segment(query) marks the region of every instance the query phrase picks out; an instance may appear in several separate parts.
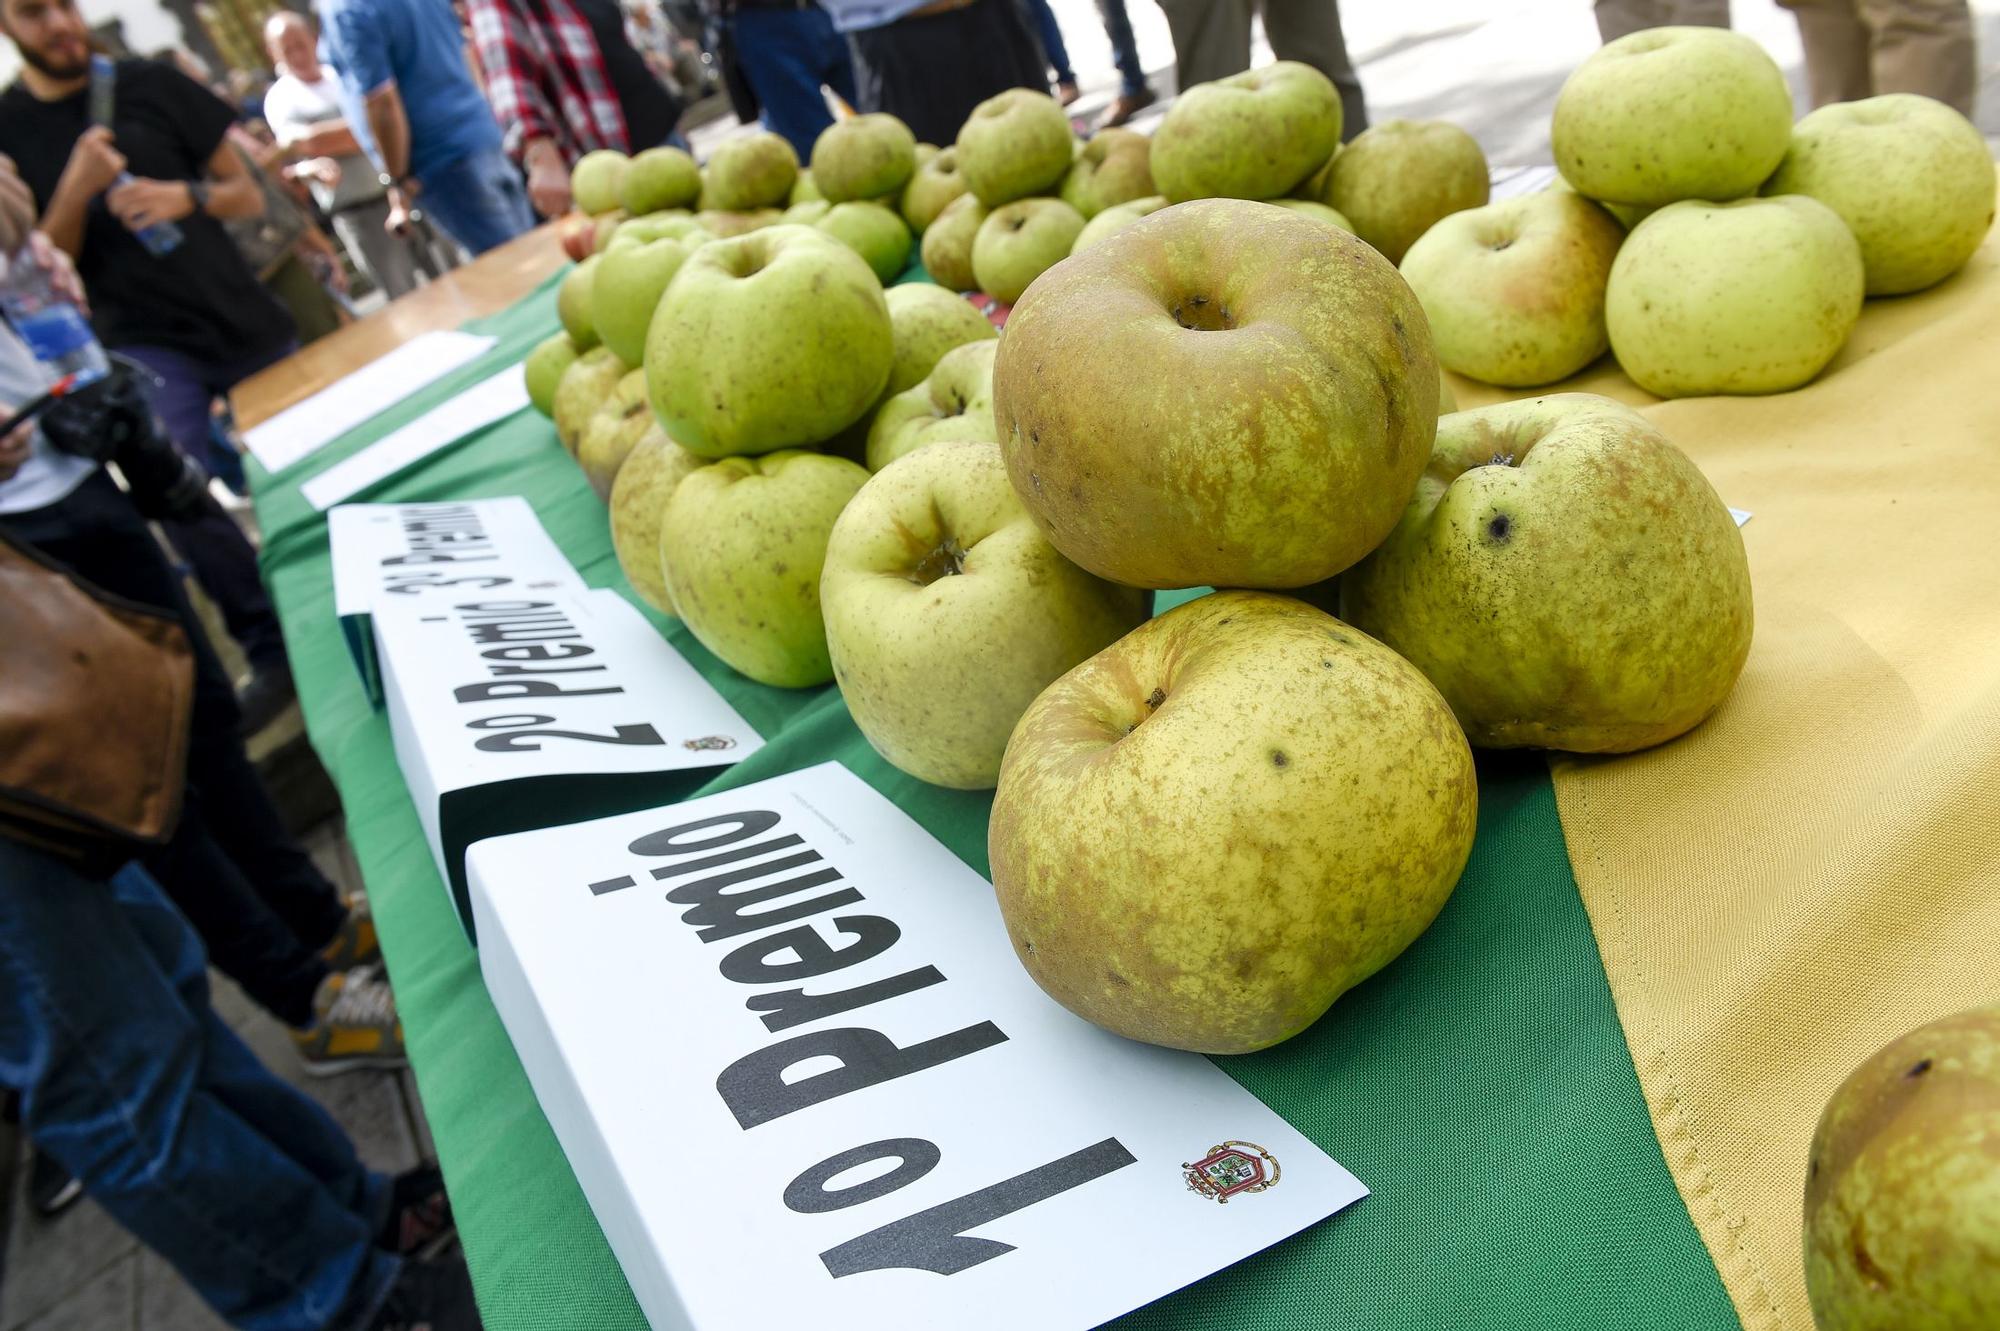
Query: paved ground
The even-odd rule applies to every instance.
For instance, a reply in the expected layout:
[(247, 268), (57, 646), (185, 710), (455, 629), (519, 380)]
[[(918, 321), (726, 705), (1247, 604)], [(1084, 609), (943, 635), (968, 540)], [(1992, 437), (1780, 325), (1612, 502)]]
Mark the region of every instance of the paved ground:
[[(1497, 174), (1548, 162), (1547, 120), (1562, 79), (1598, 42), (1585, 0), (1407, 0), (1394, 4), (1348, 2), (1346, 30), (1376, 121), (1396, 116), (1453, 119), (1480, 139)], [(0, 1277), (0, 1331), (208, 1331), (221, 1325), (161, 1262), (144, 1252), (88, 1201), (52, 1225), (29, 1214), (19, 1198), (0, 1196), (0, 1227), (9, 1230)], [(218, 1007), (274, 1068), (306, 1085), (352, 1133), (370, 1164), (395, 1170), (413, 1164), (427, 1139), (413, 1084), (407, 1076), (362, 1073), (311, 1084), (299, 1077), (288, 1039), (276, 1023), (252, 1010), (226, 982), (218, 985)], [(1053, 0), (1085, 94), (1072, 111), (1087, 124), (1116, 93), (1116, 75), (1093, 0)], [(1784, 64), (1803, 110), (1803, 80), (1796, 28), (1771, 0), (1736, 0), (1733, 20)], [(1976, 0), (1983, 48), (1980, 127), (2000, 145), (2000, 0)], [(1172, 51), (1164, 20), (1150, 0), (1127, 0), (1144, 61), (1162, 95), (1172, 92)], [(336, 821), (317, 830), (310, 842), (323, 867), (345, 886), (360, 886), (340, 826)], [(693, 137), (701, 148), (738, 129), (727, 117), (702, 127)], [(0, 1170), (17, 1145), (0, 1129)], [(1136, 122), (1144, 130), (1157, 121), (1157, 109)]]

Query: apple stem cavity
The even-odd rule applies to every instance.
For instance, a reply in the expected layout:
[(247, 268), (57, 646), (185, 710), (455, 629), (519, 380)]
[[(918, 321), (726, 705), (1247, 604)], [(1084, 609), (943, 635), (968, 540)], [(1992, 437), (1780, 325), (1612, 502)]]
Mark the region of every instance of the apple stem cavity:
[(945, 577), (962, 574), (967, 553), (955, 536), (947, 536), (921, 559), (910, 572), (909, 579), (920, 586), (927, 586)]

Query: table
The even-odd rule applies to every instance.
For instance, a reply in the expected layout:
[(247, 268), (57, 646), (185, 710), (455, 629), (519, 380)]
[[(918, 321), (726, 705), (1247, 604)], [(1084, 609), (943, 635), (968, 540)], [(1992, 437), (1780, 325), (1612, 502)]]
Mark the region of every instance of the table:
[[(1270, 1052), (1218, 1062), (1373, 1187), (1374, 1196), (1316, 1229), (1120, 1321), (1130, 1331), (1264, 1327), (1622, 1329), (1803, 1328), (1797, 1271), (1769, 1257), (1796, 1240), (1796, 1203), (1778, 1195), (1742, 1236), (1757, 1199), (1703, 1163), (1717, 1125), (1684, 1121), (1678, 1073), (1709, 1048), (1658, 1030), (1664, 1010), (1699, 1028), (1712, 1013), (1663, 1005), (1644, 979), (1662, 955), (1646, 927), (1674, 903), (1631, 896), (1658, 876), (1659, 864), (1605, 855), (1650, 834), (1623, 781), (1723, 839), (1743, 800), (1666, 798), (1688, 784), (1685, 756), (1712, 762), (1759, 706), (1798, 697), (1789, 680), (1815, 643), (1782, 620), (1771, 653), (1764, 622), (1741, 700), (1690, 739), (1643, 758), (1585, 765), (1516, 754), (1482, 755), (1479, 836), (1464, 878), (1437, 922), (1400, 960), (1349, 995), (1310, 1031)], [(421, 328), (444, 326), (463, 308), (521, 298), (472, 325), (500, 339), (492, 353), (280, 476), (254, 475), (266, 539), (264, 566), (289, 642), (310, 738), (341, 792), (482, 1307), (489, 1327), (621, 1329), (644, 1325), (523, 1076), (438, 880), (395, 765), (385, 721), (365, 701), (332, 614), (324, 520), (297, 495), (298, 483), (524, 353), (556, 327), (546, 232), (494, 253), (449, 280), (458, 290), (378, 315), (238, 390), (239, 418), (249, 425)], [(1991, 242), (1955, 290), (1914, 299), (1949, 307), (1951, 348), (1914, 342), (1912, 331), (1947, 321), (1907, 300), (1865, 322), (1838, 376), (1786, 398), (1657, 407), (1664, 421), (1721, 419), (1729, 448), (1689, 447), (1735, 503), (1754, 491), (1751, 551), (1763, 612), (1764, 530), (1786, 535), (1785, 495), (1729, 461), (1770, 429), (1773, 450), (1842, 422), (1800, 407), (1822, 397), (1857, 432), (1849, 391), (1911, 376), (1899, 346), (1930, 368), (1992, 349), (2000, 258)], [(752, 684), (720, 665), (676, 622), (644, 612), (768, 740), (762, 751), (703, 788), (705, 793), (836, 758), (902, 806), (982, 874), (987, 795), (930, 789), (892, 770), (865, 745), (833, 688), (791, 692)], [(405, 502), (523, 494), (587, 582), (624, 591), (600, 505), (541, 418), (528, 414), (491, 427), (366, 497)], [(1913, 1021), (1858, 982), (1840, 995), (1860, 1010), (1827, 1026), (1787, 1093), (1824, 1100), (1826, 1066), (1843, 1066)], [(2000, 866), (1960, 862), (1945, 885), (1974, 957), (2000, 949)], [(1965, 629), (1982, 637), (1952, 658), (1989, 669), (1976, 738), (2000, 734), (2000, 594), (1966, 610)], [(1953, 768), (1962, 816), (2000, 826), (2000, 779), (1986, 758)], [(1842, 727), (1794, 704), (1784, 716), (1823, 765)], [(1934, 518), (1938, 476), (1918, 465), (1917, 479), (1873, 476), (1882, 498), (1904, 483)], [(1939, 792), (1903, 788), (1888, 810), (1920, 829)], [(2000, 501), (2000, 481), (1958, 471), (1948, 479), (1967, 504)], [(1773, 1167), (1803, 1175), (1804, 1142), (1793, 1112), (1778, 1124), (1792, 1152)], [(1992, 979), (1950, 966), (1950, 992), (1991, 995)], [(1613, 369), (1597, 369), (1586, 384), (1643, 400)], [(1741, 923), (1707, 894), (1695, 928)], [(1867, 682), (1837, 691), (1837, 706), (1870, 706)], [(2000, 570), (2000, 534), (1980, 532), (1978, 553)], [(1962, 451), (1965, 419), (1945, 413), (1945, 435)], [(1953, 391), (1978, 391), (1970, 370), (1951, 376)], [(1466, 405), (1496, 396), (1461, 383)], [(1940, 573), (1956, 587), (1987, 572)]]

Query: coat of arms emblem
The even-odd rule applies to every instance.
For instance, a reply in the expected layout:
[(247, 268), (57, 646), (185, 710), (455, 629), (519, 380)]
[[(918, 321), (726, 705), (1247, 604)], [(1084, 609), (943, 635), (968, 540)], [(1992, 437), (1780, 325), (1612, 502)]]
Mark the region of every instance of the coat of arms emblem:
[(1201, 1160), (1182, 1164), (1185, 1181), (1190, 1191), (1224, 1204), (1234, 1195), (1261, 1192), (1277, 1185), (1281, 1175), (1278, 1161), (1265, 1149), (1253, 1143), (1233, 1140), (1213, 1146)]
[(692, 751), (715, 751), (733, 748), (736, 742), (733, 738), (725, 736), (709, 736), (683, 740), (683, 747)]

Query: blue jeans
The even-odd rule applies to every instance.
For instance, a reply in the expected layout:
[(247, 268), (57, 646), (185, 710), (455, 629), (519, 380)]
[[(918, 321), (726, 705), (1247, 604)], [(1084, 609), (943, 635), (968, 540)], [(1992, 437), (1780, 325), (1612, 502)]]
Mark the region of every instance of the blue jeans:
[(362, 1168), (348, 1138), (317, 1104), (271, 1074), (210, 1009), (203, 952), (189, 926), (144, 873), (128, 866), (108, 883), (83, 877), (63, 860), (0, 837), (0, 1084), (20, 1093), (23, 1129), (39, 1149), (74, 1175), (113, 1217), (172, 1264), (221, 1316), (243, 1331), (344, 1331), (367, 1324), (400, 1271), (400, 1259), (373, 1246), (389, 1204), (389, 1181)]
[(808, 161), (817, 136), (833, 122), (818, 87), (824, 82), (852, 106), (858, 99), (854, 69), (846, 41), (834, 28), (830, 16), (818, 7), (801, 10), (742, 7), (732, 17), (732, 38), (738, 65), (761, 106), (761, 119), (766, 129), (790, 141), (802, 162)]
[(421, 193), (416, 206), (462, 247), (477, 256), (532, 229), (537, 223), (519, 171), (498, 147), (478, 150), (420, 174)]
[(1100, 15), (1113, 50), (1114, 62), (1121, 77), (1120, 95), (1137, 96), (1147, 89), (1146, 73), (1137, 48), (1136, 39), (1124, 0), (1097, 0)]
[(1055, 82), (1063, 84), (1075, 84), (1076, 76), (1069, 59), (1059, 24), (1048, 0), (1026, 0), (1026, 7), (1034, 24), (1045, 55), (1055, 74)]

